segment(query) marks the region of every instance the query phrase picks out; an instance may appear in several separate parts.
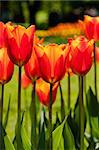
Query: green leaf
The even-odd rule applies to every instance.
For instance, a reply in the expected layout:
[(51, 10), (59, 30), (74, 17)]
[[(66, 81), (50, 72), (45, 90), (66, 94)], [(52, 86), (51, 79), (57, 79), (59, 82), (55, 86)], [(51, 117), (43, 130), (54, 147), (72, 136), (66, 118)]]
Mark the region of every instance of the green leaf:
[(4, 138), (5, 148), (7, 150), (15, 150), (14, 146), (11, 142), (7, 134)]
[(8, 121), (10, 108), (11, 94), (9, 97), (8, 108), (5, 116), (4, 125), (3, 125), (5, 129), (6, 129), (6, 128)]
[[(4, 150), (2, 149), (8, 150), (15, 150), (14, 146), (10, 140), (10, 139), (7, 134), (3, 126), (2, 127), (0, 123), (0, 132), (2, 130), (3, 135), (4, 143), (5, 148), (2, 147), (1, 149), (1, 146), (0, 144), (0, 150)], [(0, 137), (1, 139), (1, 134)]]
[(21, 130), (21, 136), (24, 150), (31, 150), (31, 143), (26, 133), (24, 125), (22, 123)]
[(63, 137), (62, 137), (59, 144), (58, 150), (64, 150), (64, 141)]
[(60, 122), (57, 111), (56, 113), (56, 119), (55, 123), (53, 127), (53, 131), (54, 130), (60, 125)]
[(95, 117), (99, 115), (99, 104), (96, 97), (93, 92), (91, 88), (92, 87), (90, 87), (87, 93), (87, 105), (88, 111), (90, 116)]
[(60, 145), (59, 146), (62, 136), (62, 134), (65, 122), (66, 122), (67, 116), (66, 116), (64, 120), (61, 124), (62, 125), (60, 125), (54, 130), (52, 134), (53, 138), (53, 150), (57, 150)]
[(93, 136), (97, 138), (98, 140), (99, 138), (99, 122), (98, 117), (91, 117), (92, 132)]
[(31, 143), (28, 136), (27, 135), (24, 125), (23, 121), (24, 117), (24, 112), (23, 114), (21, 124), (21, 135), (22, 143), (24, 150), (31, 150)]
[(15, 131), (15, 143), (16, 141), (17, 145), (20, 145), (20, 150), (24, 150), (22, 140), (21, 134), (21, 130), (22, 126), (21, 128), (23, 121), (24, 115), (24, 111), (22, 114), (22, 116), (20, 122), (17, 120)]
[(75, 150), (75, 143), (73, 135), (67, 121), (66, 121), (63, 132), (64, 138), (65, 136), (65, 142), (64, 140), (65, 146), (65, 150)]

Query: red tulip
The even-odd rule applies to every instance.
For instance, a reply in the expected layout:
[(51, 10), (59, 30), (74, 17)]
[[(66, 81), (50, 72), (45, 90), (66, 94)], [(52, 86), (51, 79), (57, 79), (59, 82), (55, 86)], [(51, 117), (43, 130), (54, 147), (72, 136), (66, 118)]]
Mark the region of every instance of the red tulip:
[(99, 64), (99, 47), (97, 47), (95, 48), (96, 54), (96, 60)]
[[(40, 78), (41, 79), (37, 80), (36, 85), (36, 91), (39, 99), (41, 103), (47, 106), (49, 106), (50, 100), (50, 84), (46, 82)], [(53, 104), (55, 102), (57, 90), (58, 88), (58, 83), (55, 83), (52, 90), (52, 94)]]
[(7, 48), (1, 48), (0, 51), (0, 83), (3, 84), (7, 83), (11, 78), (13, 74), (14, 69), (14, 65), (10, 60), (7, 53)]
[(92, 61), (93, 59), (92, 54), (93, 56), (93, 52), (94, 46), (93, 48), (94, 41), (92, 40), (88, 41), (85, 37), (81, 36), (79, 37), (78, 37), (71, 41), (71, 49), (70, 53), (71, 57), (71, 67), (74, 73), (78, 74), (79, 75), (85, 75), (90, 69), (92, 65)]
[(29, 78), (33, 81), (34, 81), (40, 77), (40, 70), (38, 60), (34, 50), (33, 49), (31, 57), (26, 65), (24, 66), (25, 72), (28, 77)]
[[(33, 51), (32, 49), (32, 53), (31, 57), (26, 65), (24, 66), (25, 72), (28, 77), (29, 78), (33, 81), (34, 81), (40, 77), (40, 70), (37, 56), (36, 55), (34, 50)], [(35, 45), (38, 44), (42, 44), (44, 40), (45, 39), (38, 40), (40, 39), (36, 36), (34, 36), (34, 42), (33, 49), (34, 49)]]
[(19, 25), (13, 28), (15, 29), (11, 30), (11, 29), (8, 25), (7, 27), (8, 43), (9, 43), (8, 54), (12, 62), (17, 65), (21, 67), (23, 65), (27, 63), (30, 57), (32, 52), (33, 40), (35, 28), (35, 26), (33, 26), (33, 25), (27, 28), (27, 29), (24, 27)]
[(94, 39), (95, 41), (99, 40), (99, 17), (94, 17), (86, 16), (85, 15), (84, 22), (85, 33), (88, 39)]
[(56, 44), (48, 44), (50, 45), (43, 46), (41, 45), (37, 46), (36, 45), (34, 49), (37, 55), (40, 68), (41, 77), (46, 81), (53, 84), (54, 83), (61, 80), (65, 74), (66, 68), (65, 70), (66, 57), (68, 52), (66, 50), (66, 46), (64, 46), (64, 47), (60, 45), (60, 46)]
[(0, 22), (0, 48), (8, 46), (7, 45), (6, 40), (6, 35), (5, 37), (6, 33), (6, 27), (4, 23), (2, 22)]
[(27, 76), (24, 72), (22, 75), (22, 86), (25, 90), (32, 82)]

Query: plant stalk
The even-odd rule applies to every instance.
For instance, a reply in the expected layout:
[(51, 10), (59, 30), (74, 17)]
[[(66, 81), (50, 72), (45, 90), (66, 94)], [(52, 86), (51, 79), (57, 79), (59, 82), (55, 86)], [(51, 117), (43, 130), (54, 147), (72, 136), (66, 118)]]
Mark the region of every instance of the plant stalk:
[(65, 117), (65, 113), (64, 104), (63, 94), (62, 89), (60, 82), (59, 83), (59, 87), (61, 99), (61, 120), (63, 121)]
[(70, 96), (71, 92), (70, 81), (70, 74), (68, 72), (68, 109), (70, 109), (70, 101), (71, 97)]
[(96, 99), (97, 97), (97, 72), (96, 59), (96, 54), (95, 45), (95, 41), (94, 44), (94, 84)]
[(36, 112), (36, 100), (35, 102), (36, 98), (35, 100), (36, 85), (36, 81), (34, 81), (33, 84), (34, 85), (33, 88), (32, 95), (31, 108), (31, 114), (32, 112), (31, 117), (31, 141), (32, 147), (31, 148), (32, 150), (36, 150), (37, 148), (37, 138), (36, 127), (37, 123)]
[(83, 76), (80, 76), (79, 85), (79, 114), (80, 112), (79, 116), (80, 118), (79, 117), (80, 121), (80, 150), (84, 150), (84, 109), (83, 96)]
[(18, 113), (18, 120), (17, 118), (18, 127), (17, 140), (17, 149), (19, 150), (21, 145), (21, 68), (19, 65), (18, 79), (18, 106), (17, 107), (18, 111), (17, 109)]
[(52, 92), (53, 84), (50, 83), (50, 97), (49, 110), (49, 150), (52, 150), (53, 149), (53, 145), (51, 144), (53, 144), (52, 135)]
[(3, 136), (3, 132), (2, 128), (3, 124), (3, 108), (4, 94), (4, 84), (2, 84), (2, 90), (0, 102), (0, 149), (4, 150), (2, 149), (4, 149), (4, 142), (3, 139), (4, 141)]

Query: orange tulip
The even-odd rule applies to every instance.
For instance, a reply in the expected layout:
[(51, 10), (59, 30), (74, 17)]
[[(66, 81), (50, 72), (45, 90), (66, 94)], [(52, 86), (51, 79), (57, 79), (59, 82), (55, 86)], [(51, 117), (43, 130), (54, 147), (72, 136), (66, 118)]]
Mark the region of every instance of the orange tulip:
[(84, 22), (85, 33), (88, 39), (94, 39), (95, 41), (99, 40), (99, 17), (94, 17), (86, 16), (85, 15)]
[(33, 40), (35, 28), (35, 26), (33, 26), (33, 25), (27, 28), (27, 29), (24, 27), (19, 25), (15, 27), (14, 27), (13, 31), (7, 24), (7, 31), (6, 29), (7, 33), (9, 46), (8, 50), (8, 54), (12, 62), (17, 65), (21, 67), (23, 65), (27, 63), (30, 57), (32, 52)]
[[(34, 81), (40, 77), (40, 70), (38, 60), (34, 50), (33, 50), (32, 49), (32, 53), (31, 57), (26, 65), (24, 66), (25, 72), (28, 77), (29, 78), (33, 81)], [(33, 49), (34, 49), (35, 45), (38, 44), (42, 44), (44, 40), (43, 37), (40, 41), (39, 38), (36, 36), (34, 36), (34, 42)]]
[(7, 46), (6, 39), (6, 27), (4, 23), (2, 22), (0, 22), (0, 48), (5, 47)]
[(28, 77), (29, 78), (33, 81), (34, 81), (40, 77), (40, 70), (38, 60), (34, 50), (33, 49), (31, 57), (26, 65), (24, 66), (25, 72)]
[(97, 47), (95, 48), (96, 54), (96, 60), (99, 64), (99, 47)]
[(41, 76), (45, 81), (53, 84), (54, 83), (61, 80), (65, 74), (66, 69), (65, 68), (66, 57), (68, 52), (66, 50), (66, 46), (63, 46), (55, 44), (48, 44), (50, 45), (43, 46), (41, 45), (37, 46), (36, 45), (34, 49), (37, 55), (39, 63)]
[(3, 84), (7, 83), (11, 78), (13, 74), (14, 69), (14, 65), (10, 60), (7, 53), (7, 48), (1, 48), (0, 51), (0, 83)]
[(22, 75), (22, 86), (24, 89), (28, 88), (28, 87), (32, 82), (27, 76), (24, 72)]
[[(41, 103), (47, 106), (49, 106), (50, 100), (50, 84), (46, 82), (40, 78), (41, 79), (37, 80), (36, 85), (36, 92), (39, 99)], [(53, 104), (55, 102), (57, 90), (58, 88), (58, 83), (55, 83), (52, 90), (52, 98), (53, 96), (52, 100), (53, 98)]]
[(94, 41), (92, 40), (88, 41), (85, 37), (81, 36), (79, 37), (78, 37), (71, 41), (71, 49), (70, 53), (71, 57), (71, 67), (74, 73), (78, 74), (79, 75), (85, 75), (90, 69), (92, 65), (93, 56), (92, 58), (94, 46), (92, 45), (94, 45)]

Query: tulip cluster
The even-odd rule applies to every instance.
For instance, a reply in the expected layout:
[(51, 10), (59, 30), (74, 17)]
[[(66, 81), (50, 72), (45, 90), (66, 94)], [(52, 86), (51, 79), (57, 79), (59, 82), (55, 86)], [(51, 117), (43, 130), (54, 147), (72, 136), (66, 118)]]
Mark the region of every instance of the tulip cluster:
[[(7, 83), (11, 78), (13, 74), (14, 68), (14, 64), (18, 66), (19, 70), (18, 87), (18, 129), (20, 132), (21, 110), (21, 82), (23, 89), (27, 88), (29, 84), (32, 84), (33, 89), (32, 110), (33, 117), (32, 120), (31, 138), (32, 148), (36, 149), (36, 112), (35, 95), (36, 93), (39, 99), (42, 104), (48, 107), (49, 115), (49, 150), (53, 149), (52, 148), (52, 105), (55, 101), (58, 87), (65, 74), (68, 74), (70, 80), (70, 74), (74, 74), (78, 75), (81, 79), (79, 84), (82, 84), (83, 78), (89, 71), (93, 63), (94, 47), (94, 41), (99, 40), (99, 18), (92, 19), (87, 16), (83, 25), (83, 29), (85, 31), (87, 38), (84, 36), (79, 36), (69, 39), (67, 44), (61, 44), (59, 45), (54, 43), (46, 45), (43, 45), (44, 39), (40, 39), (35, 35), (35, 27), (36, 26), (32, 25), (26, 29), (26, 28), (20, 25), (16, 25), (16, 26), (11, 23), (3, 24), (5, 23), (0, 22), (0, 83), (2, 86), (2, 90), (5, 83)], [(98, 62), (99, 60), (99, 48), (96, 48), (96, 56)], [(0, 109), (3, 108), (3, 94), (0, 102)], [(82, 104), (83, 108), (83, 96), (81, 96), (81, 92), (83, 93), (80, 88), (80, 97)], [(21, 69), (24, 65), (24, 72), (21, 79)], [(2, 122), (2, 111), (0, 111), (0, 122)], [(17, 149), (20, 149), (20, 145), (21, 144), (17, 143)], [(83, 147), (83, 143), (81, 138), (81, 147)], [(21, 136), (16, 137), (21, 141)], [(84, 135), (82, 129), (81, 130), (81, 134)], [(91, 29), (91, 33), (89, 30), (89, 25)], [(83, 123), (81, 119), (81, 124)], [(82, 111), (80, 114), (84, 112)]]

